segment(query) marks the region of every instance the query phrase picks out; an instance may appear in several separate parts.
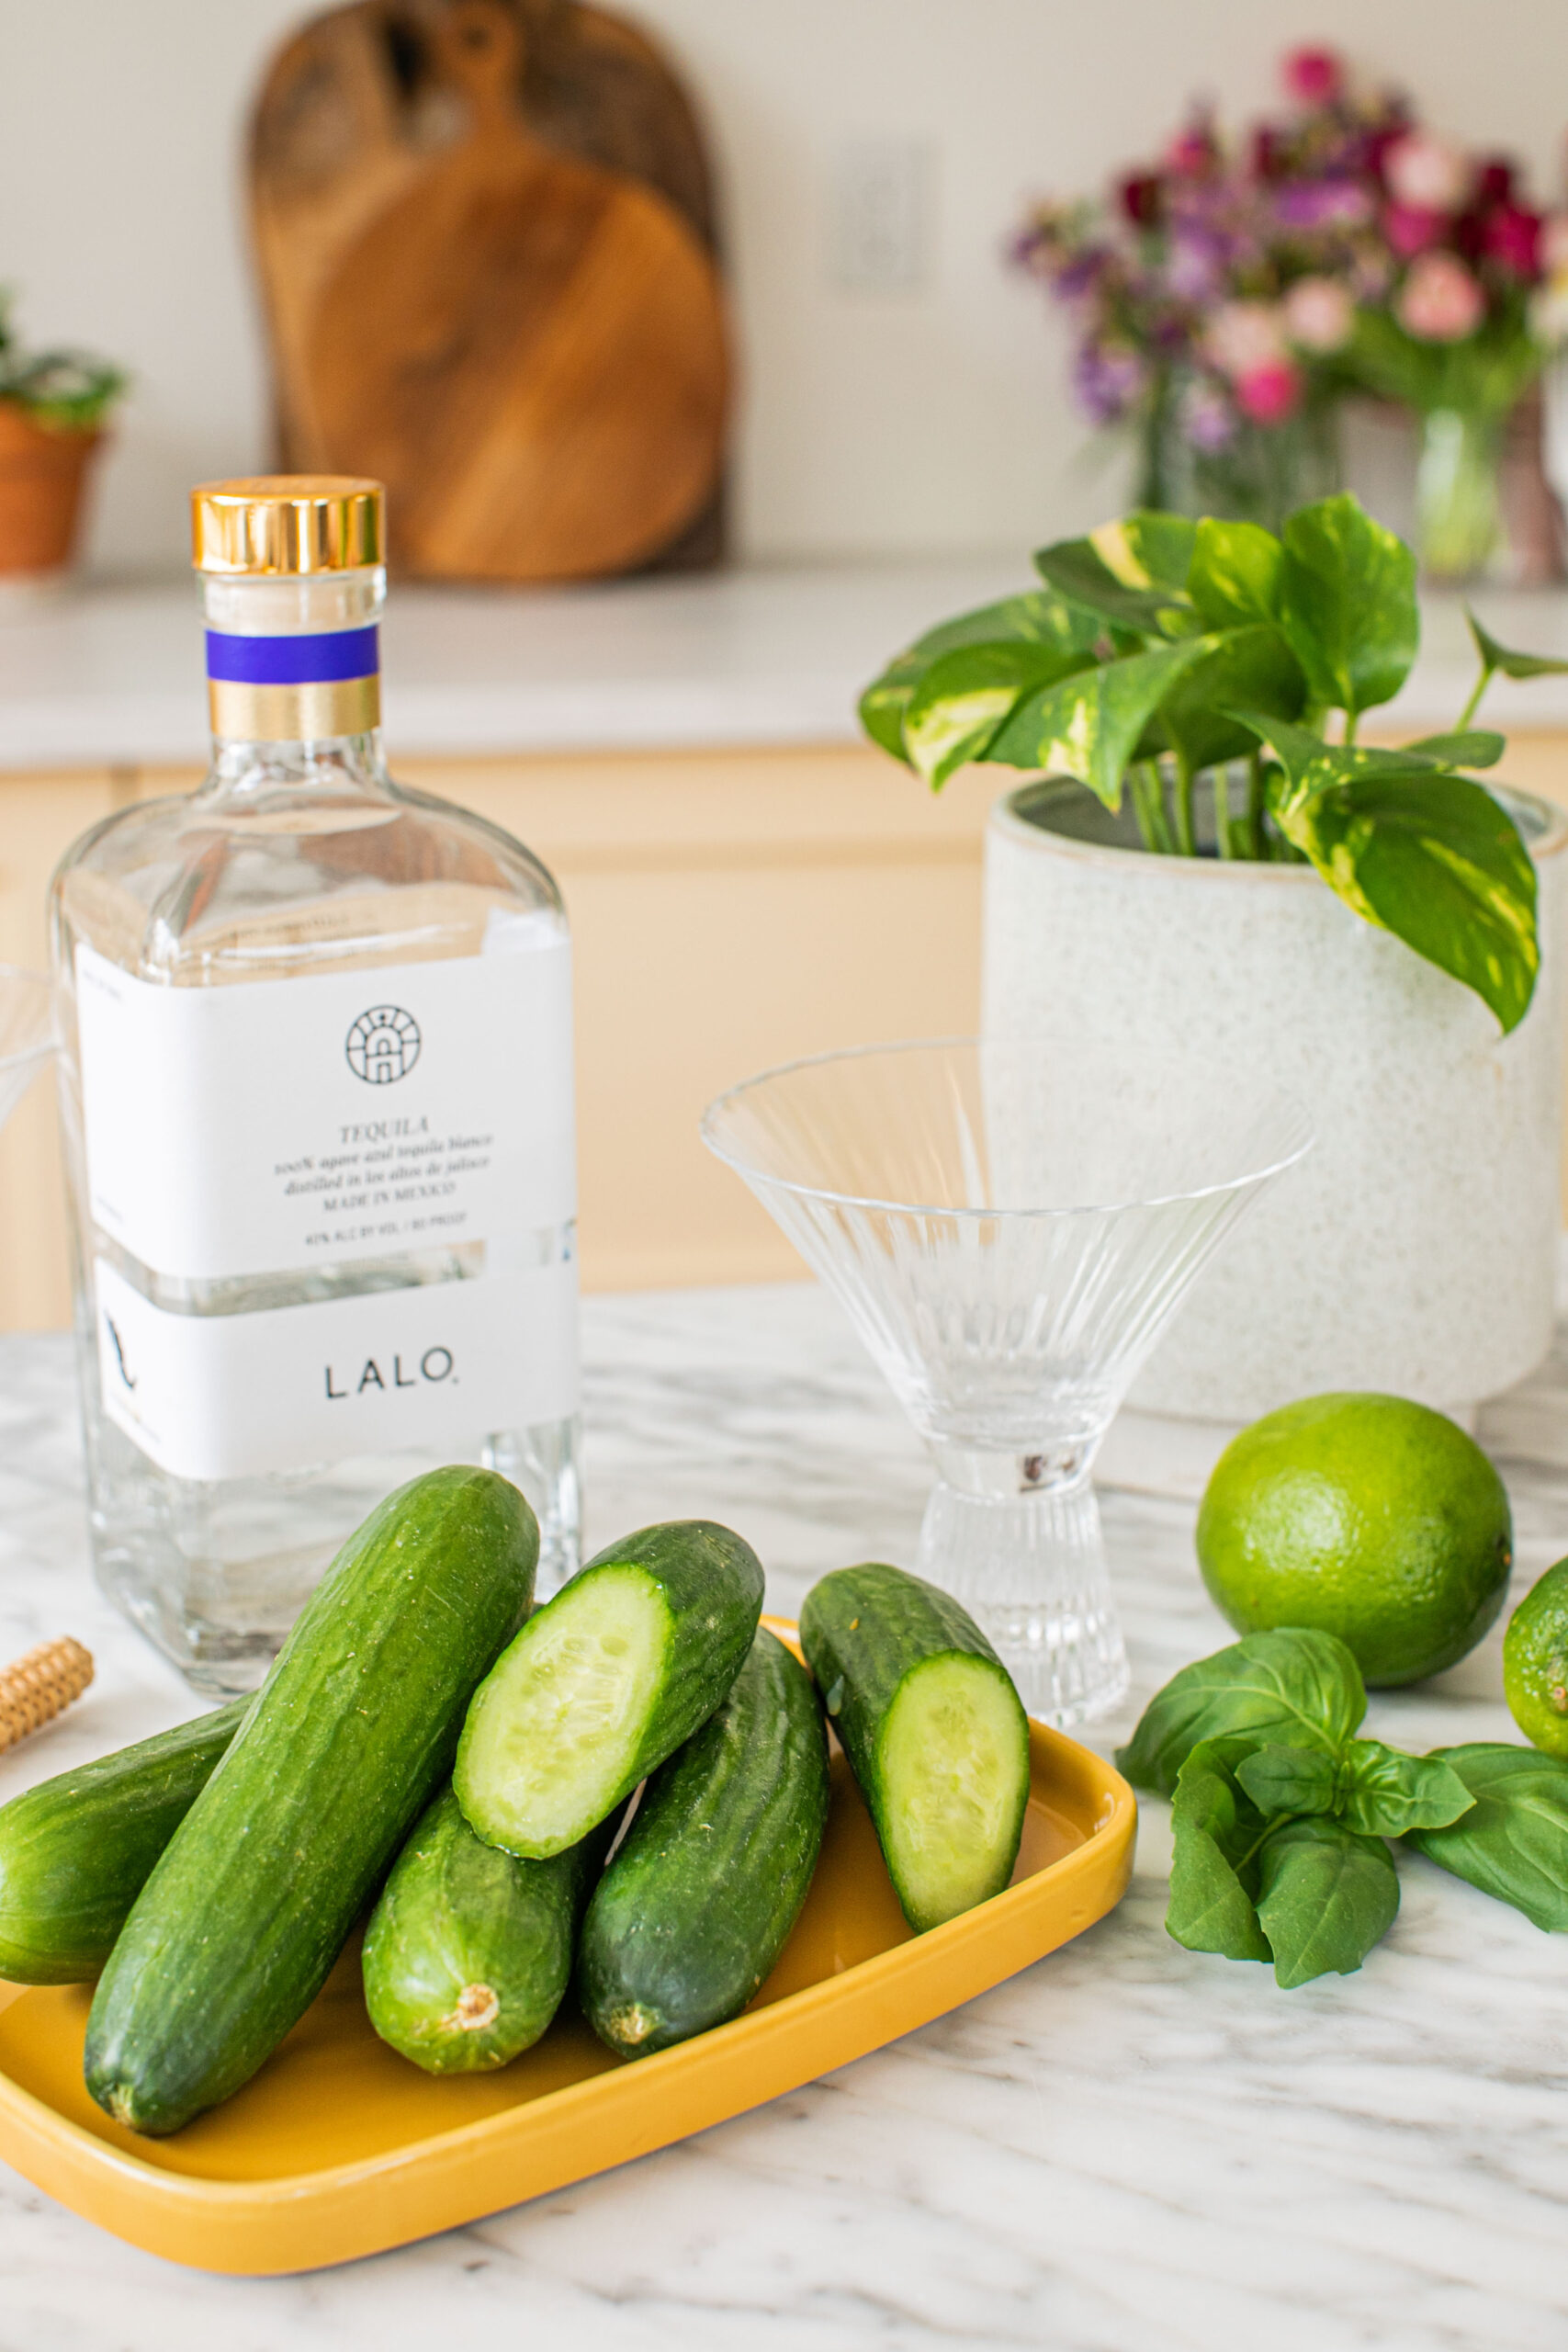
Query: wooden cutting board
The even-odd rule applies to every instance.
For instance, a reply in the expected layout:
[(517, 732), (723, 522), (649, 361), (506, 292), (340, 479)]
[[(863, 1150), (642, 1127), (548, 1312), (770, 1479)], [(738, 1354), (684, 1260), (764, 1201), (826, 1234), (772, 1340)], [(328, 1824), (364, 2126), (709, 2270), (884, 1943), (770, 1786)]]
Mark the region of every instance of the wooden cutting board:
[[(368, 473), (387, 483), (392, 561), (412, 576), (531, 581), (598, 575), (715, 554), (729, 380), (723, 295), (708, 225), (705, 177), (688, 108), (646, 41), (604, 12), (525, 0), (426, 0), (397, 12), (384, 0), (362, 0), (304, 28), (275, 61), (258, 103), (251, 160), (253, 220), (273, 350), (281, 459), (289, 469)], [(609, 54), (615, 71), (563, 73), (562, 62)]]

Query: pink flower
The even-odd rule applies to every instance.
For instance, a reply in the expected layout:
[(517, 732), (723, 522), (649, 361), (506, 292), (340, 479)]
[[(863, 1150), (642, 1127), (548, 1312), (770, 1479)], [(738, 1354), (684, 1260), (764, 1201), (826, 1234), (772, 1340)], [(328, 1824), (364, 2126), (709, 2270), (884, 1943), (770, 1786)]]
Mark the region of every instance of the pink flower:
[(1483, 222), (1483, 238), (1484, 252), (1513, 275), (1532, 282), (1539, 274), (1542, 220), (1539, 214), (1507, 204), (1494, 210)]
[(1355, 308), (1348, 289), (1333, 278), (1311, 275), (1299, 280), (1288, 290), (1283, 302), (1285, 326), (1290, 338), (1299, 348), (1318, 353), (1331, 353), (1343, 347), (1351, 335), (1355, 322)]
[(1382, 226), (1389, 243), (1401, 257), (1408, 259), (1440, 241), (1448, 225), (1448, 215), (1439, 211), (1396, 203), (1385, 207)]
[(1485, 295), (1472, 273), (1453, 254), (1439, 251), (1422, 254), (1414, 262), (1394, 305), (1399, 322), (1411, 335), (1428, 342), (1459, 342), (1473, 333), (1485, 314)]
[(1568, 274), (1568, 214), (1549, 215), (1542, 225), (1540, 258), (1543, 272), (1551, 277)]
[(1303, 385), (1298, 369), (1288, 361), (1272, 361), (1251, 369), (1237, 379), (1235, 389), (1237, 403), (1245, 414), (1253, 421), (1267, 425), (1281, 422), (1292, 413), (1297, 404)]
[(1223, 304), (1210, 322), (1203, 339), (1207, 356), (1223, 374), (1238, 383), (1244, 376), (1279, 365), (1290, 366), (1281, 314), (1275, 306), (1257, 301), (1235, 301)]
[(1413, 131), (1404, 134), (1388, 148), (1382, 159), (1385, 181), (1397, 205), (1420, 210), (1449, 211), (1460, 206), (1467, 192), (1472, 173), (1468, 161), (1458, 150), (1426, 132)]
[(1326, 48), (1304, 47), (1289, 52), (1283, 61), (1282, 78), (1288, 94), (1304, 107), (1319, 107), (1330, 104), (1342, 95), (1345, 79), (1343, 63), (1336, 52)]
[(1180, 179), (1201, 179), (1210, 175), (1219, 161), (1217, 144), (1212, 126), (1201, 117), (1171, 140), (1165, 160), (1166, 169)]

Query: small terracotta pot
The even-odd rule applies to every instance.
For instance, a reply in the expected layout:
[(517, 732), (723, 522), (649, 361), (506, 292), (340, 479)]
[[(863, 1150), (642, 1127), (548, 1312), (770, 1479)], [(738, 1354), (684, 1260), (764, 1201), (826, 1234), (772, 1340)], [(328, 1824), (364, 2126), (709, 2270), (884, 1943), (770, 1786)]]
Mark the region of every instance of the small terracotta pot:
[(15, 402), (0, 398), (0, 578), (50, 574), (62, 570), (72, 561), (88, 465), (103, 436), (98, 429), (80, 431), (43, 426)]

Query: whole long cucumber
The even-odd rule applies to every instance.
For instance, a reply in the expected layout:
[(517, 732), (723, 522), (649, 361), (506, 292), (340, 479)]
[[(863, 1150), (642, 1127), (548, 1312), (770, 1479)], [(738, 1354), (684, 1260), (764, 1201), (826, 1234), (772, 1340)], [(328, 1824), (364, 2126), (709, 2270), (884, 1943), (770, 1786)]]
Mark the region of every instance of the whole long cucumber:
[(868, 1564), (830, 1573), (808, 1591), (800, 1618), (801, 1642), (873, 1819), (896, 1893), (912, 1928), (930, 1929), (1001, 1891), (1007, 1884), (1018, 1854), (1031, 1779), (1028, 1720), (1011, 1679), (978, 1627), (952, 1595), (889, 1565)]
[(412, 1823), (449, 1770), (458, 1731), (472, 1692), (528, 1609), (537, 1557), (538, 1525), (522, 1495), (496, 1474), (460, 1465), (430, 1473), (389, 1497), (347, 1543), (300, 1616), (226, 1757), (195, 1802), (138, 1898), (98, 1985), (89, 2018), (85, 2064), (88, 2091), (118, 2120), (145, 2133), (169, 2133), (233, 2092), (255, 2072), (321, 1989), (350, 1930)]
[(807, 1671), (770, 1632), (760, 1628), (745, 1664), (717, 1711), (649, 1780), (625, 1839), (593, 1894), (583, 1927), (578, 1982), (585, 2012), (605, 2044), (628, 2058), (659, 2051), (736, 2016), (761, 1985), (781, 1952), (807, 1894), (826, 1825), (829, 1798), (828, 1751), (819, 1700)]
[(523, 1860), (481, 1841), (468, 1826), (449, 1786), (431, 1804), (401, 1851), (372, 1917), (363, 1950), (363, 1982), (370, 2021), (379, 2037), (425, 2071), (437, 2074), (489, 2070), (506, 2064), (538, 2040), (550, 2025), (570, 1980), (577, 1928), (613, 1833), (613, 1818), (579, 1845), (546, 1860)]
[(99, 1973), (142, 1885), (238, 1730), (252, 1700), (248, 1694), (208, 1714), (34, 1786), (0, 1807), (0, 1980), (36, 1984), (90, 1981)]
[(544, 1859), (579, 1842), (711, 1714), (728, 1691), (749, 1652), (761, 1615), (764, 1578), (757, 1555), (739, 1535), (716, 1523), (690, 1520), (641, 1529), (594, 1556), (525, 1625), (478, 1691), (463, 1731), (453, 1784), (468, 1824), (482, 1838), (523, 1858)]

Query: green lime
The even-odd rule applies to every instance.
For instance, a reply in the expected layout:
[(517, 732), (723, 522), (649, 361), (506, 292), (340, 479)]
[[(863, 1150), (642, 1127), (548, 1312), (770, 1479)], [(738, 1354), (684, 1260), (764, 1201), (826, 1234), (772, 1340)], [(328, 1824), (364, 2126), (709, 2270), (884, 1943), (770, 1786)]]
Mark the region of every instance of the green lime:
[(1534, 1746), (1551, 1755), (1568, 1758), (1568, 1558), (1548, 1568), (1513, 1611), (1505, 1637), (1503, 1652), (1505, 1694), (1517, 1724)]
[(1198, 1517), (1197, 1547), (1203, 1579), (1219, 1610), (1242, 1633), (1294, 1625), (1331, 1632), (1351, 1647), (1370, 1685), (1399, 1685), (1438, 1672), (1468, 1654), (1502, 1607), (1512, 1555), (1510, 1510), (1502, 1482), (1482, 1450), (1450, 1419), (1417, 1403), (1373, 1393), (1339, 1393), (1303, 1399), (1261, 1418), (1229, 1444), (1211, 1476)]

